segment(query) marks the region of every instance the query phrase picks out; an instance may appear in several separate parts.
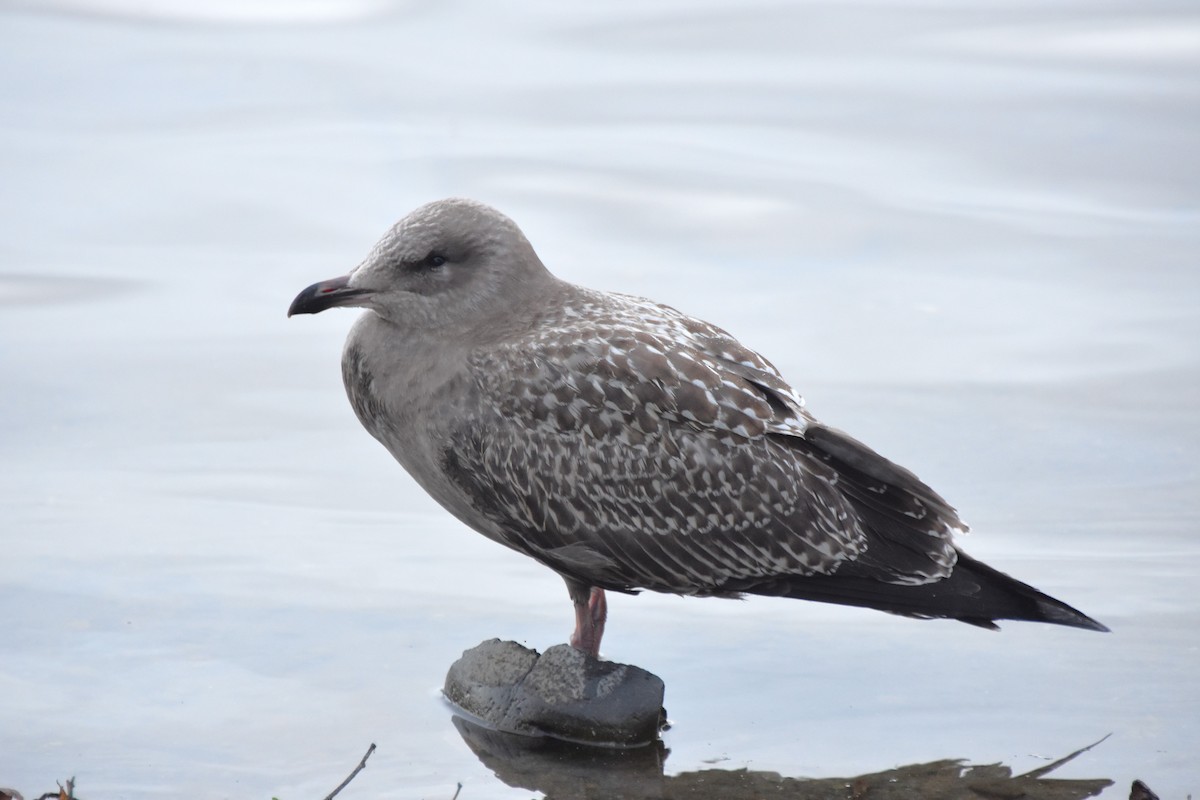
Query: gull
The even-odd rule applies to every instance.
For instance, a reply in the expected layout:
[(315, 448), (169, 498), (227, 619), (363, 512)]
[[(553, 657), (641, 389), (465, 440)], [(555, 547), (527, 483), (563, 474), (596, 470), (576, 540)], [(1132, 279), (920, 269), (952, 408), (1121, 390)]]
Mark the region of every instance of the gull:
[(945, 499), (911, 473), (845, 433), (816, 420), (773, 364), (720, 328), (646, 299), (583, 288), (551, 275), (515, 222), (489, 206), (462, 198), (424, 204), (394, 225), (352, 273), (308, 286), (292, 302), (288, 316), (348, 306), (365, 309), (348, 334), (342, 358), (343, 383), (357, 418), (427, 493), (468, 527), (551, 568), (565, 580), (576, 618), (570, 644), (597, 657), (607, 615), (605, 592), (651, 591), (706, 597), (777, 596), (864, 607), (917, 618), (948, 618), (992, 629), (997, 619), (1029, 620), (1103, 631), (1107, 628), (1079, 611), (966, 555), (954, 540), (968, 529)]

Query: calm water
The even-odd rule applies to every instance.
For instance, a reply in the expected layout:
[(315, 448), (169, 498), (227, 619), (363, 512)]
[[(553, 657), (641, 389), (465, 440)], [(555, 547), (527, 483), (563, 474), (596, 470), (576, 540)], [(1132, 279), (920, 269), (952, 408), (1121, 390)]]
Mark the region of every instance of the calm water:
[(352, 268), (389, 223), (419, 203), (449, 194), (478, 197), (514, 216), (556, 273), (587, 285), (649, 295), (721, 324), (774, 360), (809, 399), (811, 410), (918, 472), (959, 507), (975, 529), (965, 548), (1110, 624), (1111, 636), (1014, 622), (1001, 633), (791, 601), (717, 602), (655, 596), (613, 597), (606, 655), (656, 671), (667, 683), (667, 775), (746, 767), (799, 778), (850, 776), (952, 757), (1031, 770), (1112, 733), (1055, 775), (1116, 781), (1102, 796), (1122, 799), (1140, 777), (1165, 799), (1200, 793), (1200, 267), (1200, 14), (1184, 3), (764, 3), (749, 11), (705, 1), (603, 4), (225, 1), (188, 14), (166, 0), (29, 1), (0, 6), (0, 204), (0, 783), (34, 797), (74, 774), (83, 797), (324, 797), (374, 741), (379, 749), (344, 797), (449, 798), (529, 798), (498, 779), (461, 739), (437, 690), (459, 652), (495, 635), (541, 648), (564, 640), (572, 619), (560, 579), (462, 528), (427, 499), (355, 421), (343, 395), (336, 361), (352, 312), (285, 320), (285, 308), (301, 287)]

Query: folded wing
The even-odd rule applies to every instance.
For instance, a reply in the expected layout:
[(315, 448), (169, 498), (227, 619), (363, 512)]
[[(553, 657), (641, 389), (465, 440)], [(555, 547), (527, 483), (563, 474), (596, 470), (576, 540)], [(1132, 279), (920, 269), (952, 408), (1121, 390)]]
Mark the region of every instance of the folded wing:
[[(559, 338), (498, 345), (475, 354), (479, 404), (444, 433), (443, 466), (481, 515), (503, 531), (504, 542), (578, 581), (615, 590), (649, 589), (685, 594), (720, 595), (754, 590), (755, 583), (783, 577), (852, 575), (857, 578), (913, 585), (948, 576), (957, 555), (949, 536), (963, 526), (947, 503), (909, 473), (844, 434), (817, 423), (771, 365), (720, 330), (655, 305), (662, 318), (658, 327), (646, 326), (647, 307), (634, 309), (640, 324), (571, 332)], [(499, 371), (491, 360), (509, 365)]]

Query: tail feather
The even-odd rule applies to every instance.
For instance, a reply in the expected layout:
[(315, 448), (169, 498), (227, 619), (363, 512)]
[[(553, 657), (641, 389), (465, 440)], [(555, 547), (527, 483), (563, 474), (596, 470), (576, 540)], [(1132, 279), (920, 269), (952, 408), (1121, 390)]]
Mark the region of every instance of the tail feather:
[(732, 591), (871, 608), (907, 616), (923, 618), (950, 618), (981, 627), (996, 629), (995, 620), (1006, 619), (1042, 622), (1106, 632), (1108, 628), (1074, 608), (959, 551), (958, 561), (949, 577), (919, 586), (887, 583), (874, 578), (848, 575), (789, 576), (722, 587)]

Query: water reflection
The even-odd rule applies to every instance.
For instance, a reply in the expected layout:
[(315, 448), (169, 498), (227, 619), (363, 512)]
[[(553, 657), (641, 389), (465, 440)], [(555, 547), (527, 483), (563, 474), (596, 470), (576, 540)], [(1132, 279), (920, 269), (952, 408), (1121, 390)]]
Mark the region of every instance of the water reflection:
[(542, 792), (548, 800), (582, 800), (586, 798), (621, 798), (631, 800), (667, 800), (671, 798), (717, 798), (731, 800), (770, 797), (782, 800), (826, 800), (831, 797), (878, 800), (961, 800), (965, 798), (1024, 798), (1028, 800), (1078, 800), (1096, 796), (1113, 782), (1102, 778), (1063, 780), (1045, 778), (1049, 773), (1096, 745), (1084, 748), (1042, 768), (1017, 776), (1004, 764), (968, 765), (964, 759), (945, 759), (851, 777), (812, 779), (783, 776), (774, 772), (716, 768), (670, 775), (664, 774), (664, 765), (669, 753), (661, 741), (646, 747), (620, 750), (596, 748), (500, 732), (455, 715), (453, 724), (479, 760), (508, 786)]

